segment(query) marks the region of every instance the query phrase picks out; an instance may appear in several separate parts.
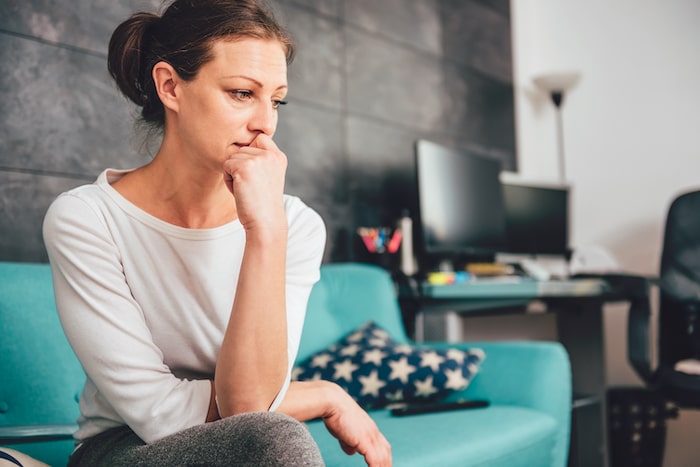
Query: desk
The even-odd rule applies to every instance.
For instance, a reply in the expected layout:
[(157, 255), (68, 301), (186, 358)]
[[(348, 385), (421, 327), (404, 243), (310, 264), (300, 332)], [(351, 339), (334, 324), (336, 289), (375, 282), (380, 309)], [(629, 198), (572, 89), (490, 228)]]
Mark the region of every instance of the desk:
[[(574, 398), (572, 405), (572, 429), (569, 466), (592, 466), (599, 467), (607, 465), (606, 407), (605, 356), (603, 337), (603, 304), (610, 302), (627, 301), (624, 296), (611, 288), (608, 283), (600, 279), (587, 279), (572, 281), (506, 280), (480, 281), (448, 286), (435, 286), (427, 284), (408, 284), (398, 289), (407, 329), (416, 341), (421, 342), (424, 336), (423, 324), (425, 315), (429, 313), (451, 314), (455, 316), (482, 316), (497, 313), (525, 313), (536, 303), (539, 311), (556, 313), (558, 339), (568, 351), (571, 360)], [(453, 324), (448, 340), (460, 340), (461, 327)]]

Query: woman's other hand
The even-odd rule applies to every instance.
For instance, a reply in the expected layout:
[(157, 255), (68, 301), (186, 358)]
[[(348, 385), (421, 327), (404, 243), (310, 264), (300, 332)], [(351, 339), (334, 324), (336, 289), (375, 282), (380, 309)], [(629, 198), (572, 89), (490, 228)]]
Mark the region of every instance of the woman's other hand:
[(357, 453), (361, 454), (369, 467), (392, 466), (391, 446), (379, 430), (374, 421), (345, 391), (338, 387), (338, 389), (342, 394), (337, 395), (338, 401), (331, 409), (329, 414), (322, 418), (329, 432), (338, 439), (343, 451), (349, 455)]
[(284, 400), (277, 410), (301, 421), (306, 421), (318, 418), (322, 418), (328, 431), (338, 440), (343, 451), (349, 455), (357, 453), (363, 456), (368, 466), (373, 467), (383, 467), (392, 466), (391, 447), (372, 419), (341, 387), (334, 383), (322, 380), (320, 381), (292, 382)]

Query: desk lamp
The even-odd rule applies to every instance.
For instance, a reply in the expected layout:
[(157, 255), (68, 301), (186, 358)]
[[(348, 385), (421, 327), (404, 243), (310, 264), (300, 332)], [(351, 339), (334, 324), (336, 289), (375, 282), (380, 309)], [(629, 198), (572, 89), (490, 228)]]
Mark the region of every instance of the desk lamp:
[(580, 72), (571, 71), (569, 72), (560, 72), (544, 74), (533, 77), (534, 84), (541, 90), (548, 93), (556, 109), (557, 117), (558, 152), (559, 160), (559, 179), (562, 184), (566, 184), (563, 132), (562, 106), (564, 99), (565, 93), (573, 88), (578, 82), (580, 78)]

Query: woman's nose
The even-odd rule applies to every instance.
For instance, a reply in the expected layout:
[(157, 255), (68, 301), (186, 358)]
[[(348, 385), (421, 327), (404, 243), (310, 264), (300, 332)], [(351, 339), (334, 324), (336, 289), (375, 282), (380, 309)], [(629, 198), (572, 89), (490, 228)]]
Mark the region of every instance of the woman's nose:
[(249, 123), (249, 128), (251, 131), (260, 132), (271, 136), (275, 132), (277, 121), (277, 110), (273, 108), (272, 104), (268, 102), (261, 102), (257, 107)]

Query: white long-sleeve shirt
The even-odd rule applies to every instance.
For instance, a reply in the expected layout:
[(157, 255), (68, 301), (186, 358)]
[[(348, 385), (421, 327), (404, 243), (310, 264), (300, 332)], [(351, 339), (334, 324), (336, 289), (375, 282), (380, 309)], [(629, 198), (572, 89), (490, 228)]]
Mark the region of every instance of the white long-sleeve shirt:
[[(126, 172), (106, 169), (93, 184), (78, 187), (59, 196), (51, 205), (44, 220), (44, 238), (51, 262), (58, 313), (67, 336), (88, 377), (80, 399), (79, 429), (75, 436), (78, 442), (115, 426), (128, 425), (145, 441), (149, 443), (180, 430), (205, 422), (216, 361), (233, 304), (245, 243), (245, 232), (238, 220), (212, 229), (187, 229), (167, 223), (141, 210), (123, 197), (110, 186)], [(285, 196), (285, 207), (289, 225), (286, 265), (286, 302), (289, 368), (290, 373), (297, 354), (307, 302), (312, 285), (318, 280), (326, 233), (321, 217), (296, 197)], [(275, 409), (284, 397), (289, 383), (289, 374), (270, 409)]]

